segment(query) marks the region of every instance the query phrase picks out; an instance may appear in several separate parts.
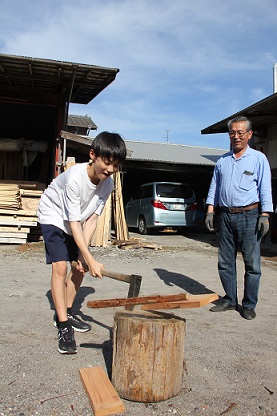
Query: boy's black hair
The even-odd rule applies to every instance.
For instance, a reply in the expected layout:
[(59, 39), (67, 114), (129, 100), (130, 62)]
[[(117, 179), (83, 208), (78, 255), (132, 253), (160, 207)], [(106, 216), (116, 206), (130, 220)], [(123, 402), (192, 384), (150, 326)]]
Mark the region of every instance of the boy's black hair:
[(125, 143), (122, 137), (117, 133), (112, 133), (105, 131), (100, 133), (93, 139), (92, 143), (91, 148), (94, 152), (96, 157), (99, 157), (121, 163), (125, 160), (127, 152)]

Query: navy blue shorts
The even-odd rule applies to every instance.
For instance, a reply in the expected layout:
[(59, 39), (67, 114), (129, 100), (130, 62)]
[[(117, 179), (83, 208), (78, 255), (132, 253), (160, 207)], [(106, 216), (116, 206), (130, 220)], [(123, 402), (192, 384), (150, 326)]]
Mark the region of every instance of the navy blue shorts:
[(59, 228), (53, 225), (40, 224), (41, 229), (44, 241), (46, 252), (46, 263), (49, 264), (60, 261), (77, 261), (79, 251), (74, 239), (73, 236), (67, 234)]

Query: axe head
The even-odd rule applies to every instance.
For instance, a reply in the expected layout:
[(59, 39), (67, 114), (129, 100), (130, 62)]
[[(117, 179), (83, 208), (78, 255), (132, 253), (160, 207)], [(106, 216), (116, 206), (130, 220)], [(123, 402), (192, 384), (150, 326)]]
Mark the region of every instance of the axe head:
[[(130, 284), (128, 293), (127, 297), (129, 298), (134, 297), (138, 297), (140, 289), (142, 278), (142, 276), (138, 275), (132, 275), (134, 274), (130, 275)], [(126, 310), (130, 310), (132, 311), (134, 309), (135, 305), (131, 305), (125, 307)]]

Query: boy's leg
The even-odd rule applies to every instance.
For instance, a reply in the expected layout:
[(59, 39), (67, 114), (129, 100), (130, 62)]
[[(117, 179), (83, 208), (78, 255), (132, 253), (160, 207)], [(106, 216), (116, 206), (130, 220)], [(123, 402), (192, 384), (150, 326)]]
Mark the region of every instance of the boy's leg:
[(91, 329), (91, 325), (85, 322), (80, 320), (75, 314), (73, 314), (71, 309), (75, 298), (78, 291), (81, 285), (83, 278), (83, 273), (79, 272), (76, 268), (72, 268), (67, 278), (66, 285), (67, 312), (67, 314), (69, 321), (73, 327), (75, 331), (80, 332), (86, 332)]
[(59, 261), (52, 264), (52, 269), (51, 290), (53, 299), (55, 307), (56, 313), (57, 313), (59, 322), (64, 322), (68, 320), (67, 315), (66, 287), (67, 265), (65, 261)]
[(41, 224), (41, 228), (44, 240), (46, 252), (46, 260), (47, 264), (52, 264), (52, 268), (51, 289), (53, 300), (57, 315), (57, 321), (59, 341), (58, 351), (61, 353), (66, 354), (76, 353), (76, 344), (74, 338), (74, 331), (68, 319), (67, 312), (66, 292), (67, 260), (69, 260), (68, 250), (65, 233), (60, 229), (52, 225), (47, 225)]
[(72, 268), (68, 275), (66, 283), (66, 290), (67, 304), (67, 308), (71, 308), (72, 306), (77, 293), (81, 285), (83, 278), (83, 273), (79, 272), (76, 268)]

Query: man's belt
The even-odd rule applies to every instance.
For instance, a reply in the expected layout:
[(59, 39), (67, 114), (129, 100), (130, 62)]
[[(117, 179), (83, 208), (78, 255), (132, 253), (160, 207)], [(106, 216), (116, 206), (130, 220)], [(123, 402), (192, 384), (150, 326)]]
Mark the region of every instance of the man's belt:
[(237, 213), (241, 213), (247, 211), (249, 211), (253, 209), (258, 208), (259, 204), (258, 203), (254, 203), (247, 206), (241, 207), (226, 207), (222, 206), (221, 209), (222, 211), (234, 214)]

